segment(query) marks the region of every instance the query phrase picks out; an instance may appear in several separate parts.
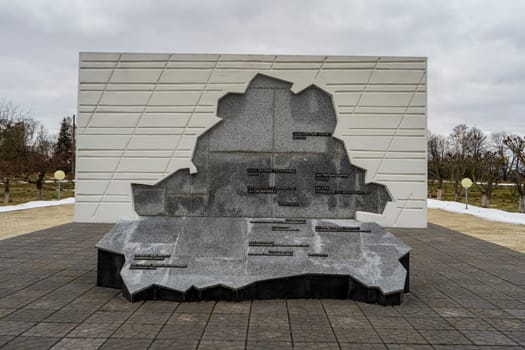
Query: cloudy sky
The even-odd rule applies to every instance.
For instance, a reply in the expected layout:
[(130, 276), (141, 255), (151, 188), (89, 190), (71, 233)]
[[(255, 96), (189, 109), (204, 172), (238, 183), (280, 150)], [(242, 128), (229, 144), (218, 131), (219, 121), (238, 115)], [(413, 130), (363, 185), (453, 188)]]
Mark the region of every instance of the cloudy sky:
[(429, 129), (446, 135), (458, 123), (477, 126), (487, 132), (503, 130), (525, 135), (525, 1), (414, 0), (410, 1), (348, 0), (344, 1), (318, 0), (271, 0), (259, 1), (237, 0), (158, 0), (154, 1), (110, 0), (0, 0), (0, 101), (9, 101), (28, 110), (50, 130), (56, 132), (62, 117), (76, 113), (78, 51), (138, 51), (165, 52), (365, 55), (390, 55), (427, 56), (429, 60)]

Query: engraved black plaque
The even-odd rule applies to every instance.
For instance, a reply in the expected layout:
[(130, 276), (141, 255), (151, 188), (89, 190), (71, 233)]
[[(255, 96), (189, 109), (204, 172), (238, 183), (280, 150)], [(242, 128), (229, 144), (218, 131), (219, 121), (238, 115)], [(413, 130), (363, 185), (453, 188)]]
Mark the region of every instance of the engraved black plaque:
[(362, 230), (361, 227), (357, 226), (316, 226), (315, 229), (316, 232), (370, 232), (370, 230)]
[(320, 253), (308, 253), (308, 256), (313, 257), (328, 257), (328, 254)]
[(249, 194), (274, 194), (278, 192), (279, 191), (295, 191), (297, 187), (291, 186), (271, 186), (265, 187), (251, 186), (247, 186), (247, 190)]
[(278, 201), (278, 205), (280, 206), (297, 207), (299, 206), (299, 202), (292, 202)]
[(285, 174), (289, 174), (296, 173), (296, 169), (289, 169), (285, 168), (281, 169), (275, 168), (248, 168), (247, 171), (248, 176), (258, 176), (261, 174), (269, 174), (274, 173)]
[(132, 263), (134, 264), (130, 264), (130, 270), (154, 270), (158, 268), (187, 268), (187, 264), (144, 264)]
[(135, 254), (133, 258), (135, 260), (163, 260), (170, 257), (170, 255), (166, 254)]
[(308, 137), (331, 137), (333, 133), (329, 132), (293, 132), (292, 137), (295, 140), (304, 140)]

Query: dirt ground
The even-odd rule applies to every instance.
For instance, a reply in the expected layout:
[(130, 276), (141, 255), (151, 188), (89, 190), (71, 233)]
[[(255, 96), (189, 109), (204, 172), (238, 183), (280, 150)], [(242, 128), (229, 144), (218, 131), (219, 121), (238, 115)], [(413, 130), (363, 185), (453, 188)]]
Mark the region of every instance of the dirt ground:
[[(517, 225), (484, 220), (473, 216), (453, 213), (437, 209), (429, 209), (428, 221), (463, 233), (481, 239), (518, 251), (525, 252), (525, 225)], [(0, 213), (0, 240), (71, 222), (73, 221), (73, 212), (74, 204), (58, 206), (39, 208), (4, 213)]]
[(453, 213), (437, 209), (428, 209), (428, 218), (429, 222), (452, 229), (477, 238), (484, 240), (518, 251), (525, 253), (525, 225), (518, 225), (484, 220), (471, 215)]
[(31, 209), (0, 213), (0, 240), (32, 232), (39, 230), (72, 222), (73, 220), (73, 204), (64, 205)]

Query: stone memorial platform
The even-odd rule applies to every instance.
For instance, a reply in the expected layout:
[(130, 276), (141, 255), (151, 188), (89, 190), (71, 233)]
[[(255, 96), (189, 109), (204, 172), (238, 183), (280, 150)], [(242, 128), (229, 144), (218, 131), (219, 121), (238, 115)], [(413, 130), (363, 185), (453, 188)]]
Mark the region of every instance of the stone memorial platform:
[(121, 288), (129, 300), (148, 299), (196, 300), (209, 299), (237, 300), (279, 298), (348, 298), (382, 304), (400, 304), (408, 287), (409, 247), (377, 224), (353, 221), (357, 211), (382, 213), (391, 196), (381, 184), (365, 183), (365, 171), (351, 164), (343, 143), (333, 136), (337, 121), (330, 95), (313, 85), (297, 95), (290, 91), (290, 83), (258, 74), (251, 82), (244, 94), (228, 94), (219, 101), (218, 114), (223, 120), (199, 137), (193, 157), (196, 173), (182, 168), (155, 185), (133, 185), (134, 206), (141, 219), (119, 222), (98, 244), (98, 285)]

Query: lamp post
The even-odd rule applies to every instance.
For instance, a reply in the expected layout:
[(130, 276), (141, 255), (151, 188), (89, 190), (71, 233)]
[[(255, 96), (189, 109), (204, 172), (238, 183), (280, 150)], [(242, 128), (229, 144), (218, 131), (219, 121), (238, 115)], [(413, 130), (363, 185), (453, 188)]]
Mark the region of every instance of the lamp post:
[(472, 185), (473, 183), (471, 179), (469, 178), (464, 178), (461, 180), (461, 184), (464, 189), (465, 189), (466, 199), (466, 208), (468, 211), (468, 195), (469, 189)]
[(60, 200), (61, 196), (61, 181), (64, 180), (65, 176), (65, 173), (61, 170), (57, 170), (54, 174), (55, 181), (56, 179), (58, 183), (57, 194), (58, 200)]

